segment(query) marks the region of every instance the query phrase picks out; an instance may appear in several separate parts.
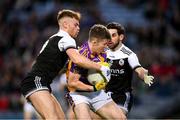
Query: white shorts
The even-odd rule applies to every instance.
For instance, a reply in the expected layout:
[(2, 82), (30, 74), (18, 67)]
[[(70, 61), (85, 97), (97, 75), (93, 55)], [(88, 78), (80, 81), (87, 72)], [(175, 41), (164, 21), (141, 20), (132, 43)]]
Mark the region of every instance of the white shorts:
[(81, 103), (85, 103), (88, 104), (91, 109), (95, 112), (103, 106), (108, 103), (112, 101), (111, 97), (107, 94), (103, 91), (105, 90), (100, 90), (102, 91), (90, 92), (75, 92), (69, 93), (71, 100), (72, 98), (71, 103), (72, 101), (75, 106)]

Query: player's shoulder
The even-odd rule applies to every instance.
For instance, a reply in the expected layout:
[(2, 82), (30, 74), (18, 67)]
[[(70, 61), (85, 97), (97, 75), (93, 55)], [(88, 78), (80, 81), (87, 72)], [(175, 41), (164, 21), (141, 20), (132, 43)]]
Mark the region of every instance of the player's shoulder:
[(121, 48), (119, 50), (123, 53), (129, 56), (132, 54), (134, 54), (134, 53), (130, 48), (123, 44), (122, 44)]
[(54, 37), (50, 37), (48, 40), (48, 44), (58, 44), (61, 39), (63, 38), (59, 36), (53, 36)]
[(50, 37), (51, 38), (58, 38), (62, 40), (60, 41), (62, 41), (69, 42), (67, 41), (73, 42), (71, 41), (75, 42), (75, 39), (71, 37), (68, 33), (62, 30), (60, 30), (55, 34)]
[(83, 51), (87, 49), (88, 49), (88, 44), (86, 42), (84, 43), (80, 46), (78, 48), (79, 51)]
[(87, 57), (88, 53), (90, 52), (89, 47), (87, 42), (83, 43), (78, 49), (79, 53)]

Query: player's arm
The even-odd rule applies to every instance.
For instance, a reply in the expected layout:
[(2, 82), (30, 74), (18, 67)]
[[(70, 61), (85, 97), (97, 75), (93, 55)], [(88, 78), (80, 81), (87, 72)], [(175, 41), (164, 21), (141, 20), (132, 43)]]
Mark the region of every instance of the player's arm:
[(137, 67), (135, 70), (135, 71), (138, 75), (138, 77), (142, 79), (143, 81), (144, 79), (144, 75), (148, 73), (148, 71), (142, 67)]
[(152, 85), (150, 84), (153, 84), (154, 77), (152, 75), (148, 75), (148, 70), (146, 70), (146, 69), (142, 67), (139, 67), (135, 69), (135, 71), (142, 80), (144, 80), (144, 82), (150, 86)]
[(99, 71), (100, 71), (101, 67), (101, 65), (91, 61), (87, 58), (80, 54), (76, 49), (70, 48), (67, 50), (66, 51), (66, 52), (70, 58), (73, 62), (74, 63), (78, 65), (79, 66), (83, 67), (84, 68), (91, 69), (95, 69)]
[(68, 38), (68, 41), (66, 38), (62, 38), (58, 43), (58, 47), (60, 51), (66, 51), (66, 52), (69, 57), (73, 62), (73, 63), (77, 64), (77, 65), (87, 69), (95, 69), (102, 72), (102, 73), (107, 80), (109, 80), (108, 76), (109, 77), (110, 70), (109, 67), (103, 66), (105, 65), (100, 65), (96, 63), (91, 61), (87, 58), (81, 55), (77, 50), (78, 49), (74, 49), (76, 48), (76, 44), (74, 40), (72, 38)]
[(106, 66), (102, 65), (99, 64), (89, 60), (89, 59), (80, 54), (77, 50), (73, 48), (70, 48), (66, 50), (66, 52), (71, 60), (73, 61), (73, 63), (77, 64), (77, 65), (82, 67), (84, 68), (91, 69), (95, 69), (99, 71), (101, 71), (105, 78), (109, 81), (109, 78), (110, 74), (109, 76), (110, 70), (110, 68)]
[(147, 70), (141, 66), (137, 57), (136, 54), (133, 53), (129, 56), (128, 61), (130, 65), (135, 71), (138, 75), (138, 77), (142, 79), (143, 81), (144, 79), (144, 82), (150, 86), (152, 85), (150, 84), (153, 84), (154, 77), (150, 75), (148, 75), (148, 70)]
[(68, 79), (68, 86), (77, 90), (88, 91), (94, 91), (94, 90), (93, 86), (85, 84), (79, 80), (80, 76), (80, 74), (71, 72), (69, 72)]
[(98, 64), (91, 61), (85, 57), (80, 54), (76, 48), (76, 45), (75, 40), (70, 37), (63, 37), (58, 43), (58, 47), (60, 51), (66, 51), (66, 52), (69, 57), (73, 62), (73, 63), (77, 64), (77, 65), (87, 69), (95, 69), (99, 71), (102, 71), (101, 65), (98, 65)]
[(103, 81), (101, 81), (97, 83), (94, 85), (89, 85), (85, 84), (79, 80), (80, 76), (81, 75), (77, 73), (69, 72), (68, 79), (68, 86), (77, 90), (88, 91), (93, 92), (99, 90), (104, 89), (107, 83)]

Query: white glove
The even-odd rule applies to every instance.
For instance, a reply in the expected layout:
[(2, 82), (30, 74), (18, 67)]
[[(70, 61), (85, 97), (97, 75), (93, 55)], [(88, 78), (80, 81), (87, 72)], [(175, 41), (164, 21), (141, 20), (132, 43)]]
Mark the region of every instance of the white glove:
[(150, 84), (153, 84), (154, 77), (150, 75), (146, 74), (144, 74), (144, 82), (150, 86), (152, 85)]
[(109, 81), (111, 77), (111, 75), (110, 68), (107, 66), (102, 65), (100, 69), (103, 76), (105, 77), (107, 83), (108, 81), (109, 83)]

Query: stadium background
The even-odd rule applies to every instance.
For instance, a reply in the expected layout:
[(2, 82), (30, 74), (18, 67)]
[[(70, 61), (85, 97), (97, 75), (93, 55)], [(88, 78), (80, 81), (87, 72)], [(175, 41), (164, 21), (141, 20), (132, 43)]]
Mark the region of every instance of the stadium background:
[(152, 119), (161, 118), (180, 118), (180, 64), (180, 33), (180, 0), (1, 0), (0, 3), (0, 119), (22, 119), (22, 104), (20, 101), (20, 82), (28, 71), (34, 59), (38, 53), (42, 45), (48, 38), (50, 36), (58, 30), (56, 16), (58, 11), (66, 8), (82, 12), (82, 20), (80, 25), (81, 29), (78, 39), (78, 44), (80, 44), (87, 39), (89, 29), (93, 24), (98, 23), (105, 24), (114, 21), (118, 22), (125, 26), (127, 38), (126, 37), (125, 44), (130, 48), (138, 55), (140, 62), (144, 67), (149, 69), (150, 73), (155, 76), (155, 82), (151, 87), (147, 87), (144, 83), (139, 80), (135, 74), (133, 84), (135, 99), (133, 108), (128, 118), (148, 118)]

